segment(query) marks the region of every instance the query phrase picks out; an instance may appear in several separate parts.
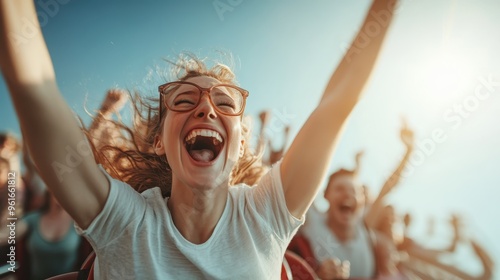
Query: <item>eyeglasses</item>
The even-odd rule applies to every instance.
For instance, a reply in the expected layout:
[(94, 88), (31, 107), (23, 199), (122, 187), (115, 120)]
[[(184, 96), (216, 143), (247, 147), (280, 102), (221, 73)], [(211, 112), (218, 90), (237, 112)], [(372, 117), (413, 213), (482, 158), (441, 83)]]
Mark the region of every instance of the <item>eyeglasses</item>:
[[(168, 83), (159, 86), (160, 100), (160, 105), (163, 98), (164, 105), (171, 111), (181, 112), (185, 112), (193, 110), (199, 106), (203, 94), (208, 94), (210, 102), (214, 109), (221, 114), (231, 116), (238, 116), (243, 113), (248, 95), (249, 95), (248, 91), (233, 85), (225, 84), (221, 84), (215, 85), (209, 88), (203, 88), (193, 83), (182, 81), (178, 81), (174, 82)], [(162, 113), (160, 108), (160, 118)]]

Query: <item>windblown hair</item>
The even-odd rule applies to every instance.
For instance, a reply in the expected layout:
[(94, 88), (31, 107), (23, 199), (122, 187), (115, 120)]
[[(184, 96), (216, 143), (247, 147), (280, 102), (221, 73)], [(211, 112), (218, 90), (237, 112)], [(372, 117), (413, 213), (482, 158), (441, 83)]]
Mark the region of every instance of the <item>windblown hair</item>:
[[(127, 183), (140, 192), (155, 187), (160, 187), (163, 197), (171, 196), (172, 172), (165, 155), (159, 156), (153, 150), (155, 135), (160, 135), (167, 109), (164, 104), (160, 104), (159, 98), (143, 98), (136, 91), (131, 97), (134, 120), (131, 128), (120, 121), (107, 120), (99, 119), (99, 120), (113, 123), (108, 127), (120, 130), (121, 138), (117, 141), (112, 141), (102, 145), (96, 145), (96, 143), (103, 143), (102, 139), (96, 140), (91, 131), (86, 130), (87, 136), (92, 147), (97, 162), (103, 165), (107, 172), (113, 177)], [(180, 56), (177, 62), (167, 61), (173, 65), (172, 73), (175, 79), (182, 81), (195, 77), (202, 76), (212, 77), (223, 83), (236, 84), (235, 76), (228, 66), (218, 63), (210, 68), (201, 60), (192, 55)], [(229, 184), (234, 185), (240, 183), (244, 183), (254, 186), (267, 171), (261, 161), (262, 153), (254, 154), (248, 146), (249, 141), (245, 141), (243, 155), (235, 165), (229, 177)], [(244, 139), (249, 139), (250, 131), (247, 125), (242, 120), (242, 132)], [(160, 110), (160, 105), (162, 114), (161, 119), (159, 114)]]

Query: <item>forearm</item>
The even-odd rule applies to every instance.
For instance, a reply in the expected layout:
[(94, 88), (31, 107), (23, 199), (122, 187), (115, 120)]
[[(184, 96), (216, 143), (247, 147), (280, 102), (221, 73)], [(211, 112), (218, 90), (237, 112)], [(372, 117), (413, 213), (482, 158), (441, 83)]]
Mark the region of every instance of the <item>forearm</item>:
[(329, 98), (335, 98), (337, 101), (345, 105), (338, 109), (343, 109), (348, 113), (357, 102), (364, 87), (370, 76), (388, 29), (392, 20), (393, 14), (397, 1), (393, 0), (375, 0), (371, 6), (363, 23), (351, 45), (341, 62), (329, 81), (326, 88), (323, 96), (321, 102)]
[(403, 158), (400, 162), (396, 169), (395, 169), (391, 175), (384, 184), (379, 193), (378, 197), (383, 198), (400, 182), (402, 173), (412, 153), (413, 149), (410, 145), (407, 149)]
[[(319, 105), (311, 115), (297, 135), (290, 148), (284, 157), (281, 167), (281, 175), (288, 209), (296, 217), (301, 217), (312, 202), (325, 175), (335, 147), (342, 129), (359, 98), (361, 92), (374, 64), (392, 16), (393, 7), (390, 7), (390, 13), (385, 26), (381, 26), (380, 32), (376, 34), (360, 53), (352, 57), (348, 56), (344, 57), (328, 84)], [(388, 0), (375, 0), (364, 23), (353, 44), (350, 49), (358, 47), (356, 42), (361, 38), (371, 22), (375, 20), (374, 13), (378, 13), (387, 7)]]
[(339, 115), (334, 111), (323, 110), (322, 108), (317, 108), (311, 115), (299, 132), (284, 156), (281, 167), (282, 181), (288, 208), (295, 217), (300, 218), (309, 207), (317, 193), (321, 183), (327, 174), (329, 163), (331, 160), (339, 135), (346, 120), (347, 116)]
[(387, 180), (384, 184), (365, 216), (365, 222), (367, 226), (372, 227), (376, 224), (379, 217), (380, 211), (382, 210), (384, 198), (388, 195), (399, 182), (401, 178), (401, 174), (408, 161), (413, 149), (411, 146), (409, 146), (403, 158), (396, 169)]
[(33, 1), (29, 0), (0, 0), (1, 25), (0, 29), (1, 37), (0, 44), (5, 51), (0, 53), (1, 68), (11, 95), (25, 139), (35, 162), (40, 169), (46, 169), (55, 161), (64, 162), (67, 153), (64, 148), (69, 144), (76, 144), (84, 139), (74, 115), (68, 107), (59, 92), (55, 79), (54, 69), (39, 25)]
[(38, 84), (44, 81), (55, 79), (53, 67), (41, 30), (37, 17), (35, 7), (33, 1), (29, 0), (0, 0), (0, 48), (2, 51), (0, 54), (0, 64), (7, 84), (11, 87), (15, 87), (22, 85)]

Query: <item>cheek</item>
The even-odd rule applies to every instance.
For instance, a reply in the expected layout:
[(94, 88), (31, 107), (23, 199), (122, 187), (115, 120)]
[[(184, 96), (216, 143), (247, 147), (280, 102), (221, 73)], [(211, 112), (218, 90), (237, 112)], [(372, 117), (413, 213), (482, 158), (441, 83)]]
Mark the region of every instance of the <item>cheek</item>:
[(326, 200), (331, 204), (329, 205), (334, 205), (339, 203), (339, 195), (335, 193), (332, 192), (330, 193), (325, 196)]
[(230, 130), (230, 140), (231, 142), (229, 146), (229, 150), (232, 152), (237, 152), (239, 153), (242, 138), (242, 132), (241, 123), (237, 122), (230, 122), (232, 123), (228, 123), (228, 133)]
[(179, 152), (179, 147), (182, 147), (183, 143), (180, 140), (181, 126), (182, 121), (179, 117), (175, 117), (167, 115), (164, 121), (162, 132), (162, 136), (161, 136), (165, 151), (167, 157), (173, 153)]

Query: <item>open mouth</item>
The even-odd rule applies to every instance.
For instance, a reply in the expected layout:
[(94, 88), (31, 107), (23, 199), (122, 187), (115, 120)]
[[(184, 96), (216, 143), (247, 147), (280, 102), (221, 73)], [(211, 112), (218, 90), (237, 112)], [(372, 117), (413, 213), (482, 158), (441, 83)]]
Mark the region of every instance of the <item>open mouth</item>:
[(348, 214), (353, 213), (355, 209), (354, 205), (345, 203), (345, 204), (340, 205), (339, 208), (340, 212), (344, 214)]
[(215, 160), (221, 151), (224, 143), (222, 138), (220, 134), (214, 130), (206, 129), (194, 129), (186, 136), (184, 140), (186, 149), (193, 160), (207, 163)]

